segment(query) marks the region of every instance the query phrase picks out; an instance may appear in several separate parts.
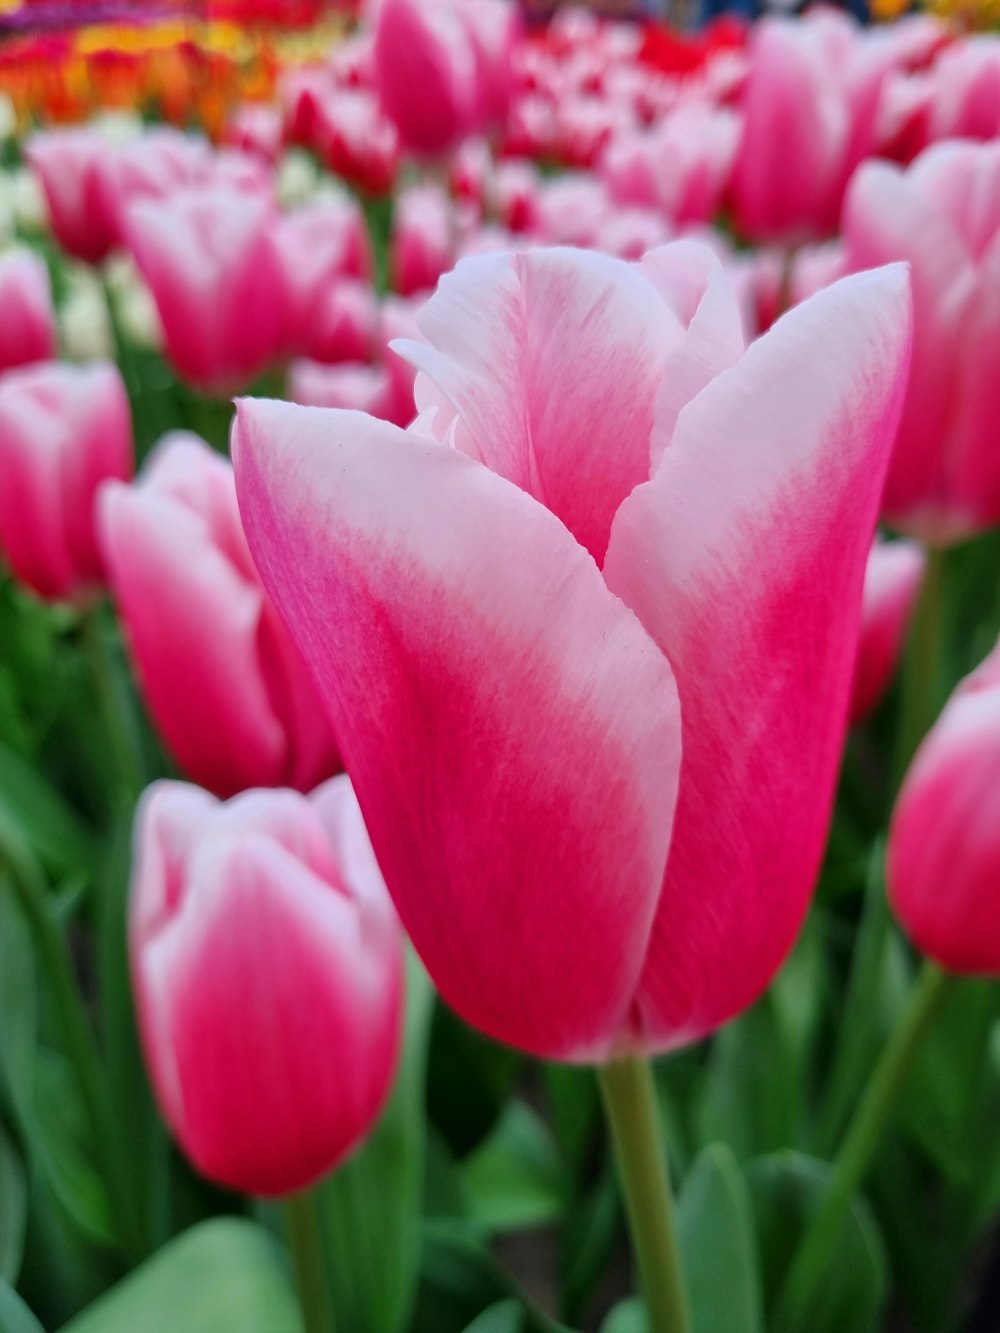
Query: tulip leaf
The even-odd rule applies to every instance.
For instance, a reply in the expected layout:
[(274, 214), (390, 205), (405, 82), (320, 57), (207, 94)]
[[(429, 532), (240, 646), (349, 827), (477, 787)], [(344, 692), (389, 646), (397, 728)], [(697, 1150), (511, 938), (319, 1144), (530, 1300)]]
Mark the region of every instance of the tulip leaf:
[(516, 1300), (511, 1299), (495, 1303), (486, 1309), (467, 1326), (465, 1333), (522, 1333), (524, 1326), (521, 1307)]
[(0, 1279), (0, 1333), (44, 1333), (43, 1327), (6, 1280)]
[(229, 1218), (206, 1221), (182, 1234), (64, 1327), (63, 1333), (205, 1333), (233, 1330), (242, 1333), (300, 1333), (301, 1325), (298, 1307), (281, 1253), (263, 1227), (244, 1219)]
[(15, 1282), (19, 1273), (23, 1254), (27, 1216), (27, 1184), (23, 1164), (0, 1123), (0, 1276)]
[(19, 1122), (29, 1119), (34, 1086), (38, 1021), (36, 965), (30, 929), (15, 899), (12, 886), (5, 875), (0, 875), (0, 1016), (0, 1074), (12, 1108)]
[[(807, 1223), (821, 1203), (831, 1172), (829, 1164), (796, 1152), (782, 1151), (750, 1161), (745, 1168), (758, 1238), (766, 1308), (771, 1308), (779, 1294), (790, 1262)], [(887, 1291), (887, 1260), (881, 1234), (865, 1201), (855, 1198), (839, 1235), (830, 1246), (829, 1261), (823, 1280), (818, 1285), (809, 1314), (809, 1333), (872, 1333), (880, 1327), (880, 1318)]]
[(729, 1147), (717, 1143), (703, 1150), (685, 1179), (678, 1203), (678, 1229), (680, 1246), (691, 1306), (694, 1333), (763, 1333), (762, 1295), (753, 1215), (747, 1184)]
[(600, 1333), (648, 1333), (648, 1320), (642, 1301), (636, 1297), (630, 1297), (615, 1305), (601, 1326)]
[(560, 1167), (558, 1153), (551, 1135), (539, 1116), (520, 1100), (511, 1102), (492, 1134), (465, 1162), (462, 1172), (465, 1193), (475, 1219), (494, 1231), (513, 1230), (541, 1225), (557, 1217), (561, 1206)]
[(95, 845), (91, 833), (62, 797), (33, 766), (8, 747), (0, 743), (0, 810), (26, 841), (48, 871), (58, 875), (86, 870), (93, 864)]
[(424, 1104), (427, 1049), (434, 995), (430, 982), (413, 954), (408, 958), (406, 1031), (400, 1071), (388, 1106), (365, 1146), (323, 1185), (319, 1195), (331, 1252), (331, 1269), (338, 1333), (395, 1333), (406, 1326), (417, 1286), (420, 1250), (420, 1221), (425, 1179), (426, 1128)]

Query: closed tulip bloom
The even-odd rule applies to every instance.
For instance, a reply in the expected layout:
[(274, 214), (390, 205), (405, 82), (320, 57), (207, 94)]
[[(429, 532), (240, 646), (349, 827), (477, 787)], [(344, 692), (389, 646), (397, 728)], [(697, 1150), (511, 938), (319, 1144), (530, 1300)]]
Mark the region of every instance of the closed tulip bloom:
[(29, 251), (23, 249), (0, 257), (0, 371), (34, 362), (48, 360), (56, 355), (56, 325), (48, 271), (43, 260)]
[(287, 395), (291, 401), (305, 405), (354, 409), (382, 419), (394, 419), (395, 399), (391, 377), (386, 367), (355, 362), (346, 362), (332, 365), (299, 358), (290, 363), (288, 370)]
[(49, 362), (8, 371), (0, 380), (0, 547), (15, 575), (44, 599), (79, 600), (104, 582), (104, 568), (95, 531), (94, 503), (97, 490), (109, 478), (130, 478), (133, 468), (132, 427), (128, 400), (118, 369), (104, 364), (81, 366)]
[(328, 287), (347, 277), (370, 283), (373, 264), (371, 245), (363, 215), (355, 202), (347, 198), (295, 209), (275, 220), (272, 235), (282, 269), (286, 303), (286, 342), (293, 354), (305, 354), (312, 341), (312, 325), (318, 308)]
[(888, 891), (894, 913), (918, 949), (952, 972), (1000, 976), (1000, 684), (1000, 644), (985, 662), (961, 683), (917, 753), (904, 782), (892, 819), (887, 855)]
[(281, 350), (285, 327), (285, 295), (282, 270), (272, 238), (273, 206), (264, 197), (232, 188), (213, 185), (180, 189), (163, 199), (132, 201), (125, 211), (125, 228), (132, 255), (155, 300), (163, 329), (167, 356), (181, 379), (206, 392), (221, 396), (248, 385), (272, 363)]
[(367, 88), (337, 89), (316, 101), (313, 146), (332, 172), (368, 195), (378, 197), (386, 194), (392, 189), (399, 165), (400, 145), (396, 127), (382, 109), (374, 92)]
[(61, 247), (70, 255), (85, 262), (97, 263), (105, 258), (115, 241), (115, 228), (100, 204), (95, 191), (94, 174), (95, 165), (112, 151), (108, 141), (97, 131), (86, 128), (40, 131), (25, 142), (24, 151), (28, 164), (40, 180), (45, 195), (51, 228)]
[(933, 69), (934, 96), (930, 119), (931, 134), (935, 139), (966, 138), (989, 141), (1000, 135), (1000, 44), (993, 33), (964, 38), (942, 54)]
[(390, 269), (394, 288), (405, 297), (434, 287), (441, 275), (453, 266), (455, 259), (456, 237), (458, 226), (454, 202), (440, 186), (429, 184), (412, 187), (400, 194), (396, 203), (390, 247)]
[(129, 143), (109, 148), (96, 159), (92, 170), (91, 197), (102, 216), (106, 217), (114, 245), (122, 246), (126, 242), (125, 216), (128, 205), (135, 200), (144, 199), (152, 201), (168, 197), (175, 190), (204, 181), (210, 173), (213, 152), (207, 141), (200, 136), (186, 134), (167, 125), (147, 130)]
[(222, 1185), (263, 1196), (283, 1196), (308, 1186), (343, 1160), (373, 1127), (393, 1081), (399, 1050), (403, 989), (401, 935), (348, 781), (341, 776), (306, 797), (289, 791), (251, 791), (223, 805), (201, 789), (177, 782), (159, 782), (146, 793), (138, 809), (129, 916), (130, 959), (141, 1039), (159, 1105), (166, 1122), (197, 1170)]
[(100, 497), (100, 535), (110, 580), (147, 705), (165, 743), (184, 773), (222, 797), (256, 786), (288, 786), (307, 791), (338, 768), (336, 751), (313, 679), (263, 589), (248, 552), (239, 519), (231, 466), (197, 437), (175, 433), (162, 440), (134, 486), (108, 486)]
[(413, 154), (434, 157), (448, 152), (480, 126), (479, 54), (461, 10), (463, 0), (380, 0), (375, 19), (374, 55), (376, 85), (381, 105), (398, 132), (402, 145)]
[(907, 541), (888, 542), (877, 539), (869, 557), (865, 579), (861, 631), (850, 712), (851, 723), (863, 722), (872, 712), (884, 696), (901, 658), (906, 633), (916, 605), (926, 562), (926, 554), (918, 543)]
[(913, 366), (884, 500), (885, 518), (896, 527), (933, 545), (945, 546), (1000, 523), (1000, 399), (996, 393), (1000, 372), (1000, 144), (955, 142), (932, 146), (906, 170), (889, 163), (869, 162), (858, 171), (848, 192), (843, 223), (845, 268), (848, 272), (898, 259), (910, 262), (914, 302)]
[(721, 1025), (759, 995), (790, 948), (806, 910), (825, 838), (846, 718), (866, 561), (906, 364), (910, 321), (903, 269), (850, 278), (795, 309), (749, 349), (721, 266), (709, 249), (686, 241), (654, 251), (637, 267), (593, 252), (539, 249), (461, 261), (418, 316), (424, 341), (400, 348), (418, 365), (417, 420), (408, 433), (362, 415), (255, 400), (239, 404), (233, 439), (241, 510), (255, 562), (319, 678), (385, 879), (410, 936), (447, 1002), (491, 1036), (552, 1059), (591, 1060), (682, 1045)]

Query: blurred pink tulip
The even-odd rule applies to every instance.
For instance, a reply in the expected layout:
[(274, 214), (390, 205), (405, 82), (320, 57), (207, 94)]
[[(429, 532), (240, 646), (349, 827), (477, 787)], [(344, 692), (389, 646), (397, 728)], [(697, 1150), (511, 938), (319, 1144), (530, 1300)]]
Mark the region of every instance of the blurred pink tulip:
[(125, 245), (125, 214), (129, 203), (141, 199), (153, 201), (168, 197), (177, 189), (202, 182), (210, 172), (213, 153), (207, 141), (199, 136), (186, 134), (169, 126), (161, 126), (146, 131), (131, 142), (115, 147), (109, 146), (95, 161), (92, 172), (91, 198), (99, 214), (105, 218), (114, 245)]
[(913, 366), (884, 501), (885, 516), (892, 525), (933, 545), (947, 545), (1000, 523), (1000, 399), (996, 390), (1000, 377), (1000, 143), (955, 142), (932, 146), (905, 171), (889, 163), (869, 162), (854, 177), (845, 206), (843, 228), (846, 271), (863, 269), (899, 259), (911, 264), (915, 316)]
[(386, 367), (354, 362), (343, 362), (334, 366), (305, 359), (291, 362), (288, 372), (288, 398), (301, 405), (358, 410), (385, 420), (394, 420), (394, 397), (392, 379)]
[(283, 142), (283, 124), (280, 109), (266, 103), (247, 103), (237, 108), (226, 124), (223, 134), (224, 142), (246, 153), (254, 155), (273, 166), (279, 159)]
[(372, 1129), (391, 1088), (398, 1060), (403, 996), (401, 935), (349, 783), (341, 776), (306, 797), (287, 791), (251, 791), (223, 805), (198, 788), (175, 782), (159, 782), (144, 795), (137, 815), (129, 926), (131, 966), (142, 1045), (162, 1114), (186, 1154), (202, 1174), (228, 1187), (264, 1196), (282, 1196), (306, 1187), (338, 1165)]
[(316, 101), (314, 138), (310, 145), (324, 160), (333, 173), (370, 196), (380, 196), (389, 192), (394, 184), (399, 164), (399, 139), (394, 125), (382, 111), (373, 92), (367, 89), (337, 90)]
[(330, 289), (340, 287), (344, 278), (357, 279), (370, 288), (372, 265), (371, 245), (363, 215), (353, 200), (339, 200), (305, 207), (286, 214), (274, 222), (272, 236), (282, 270), (286, 304), (285, 344), (292, 355), (309, 355), (316, 344), (316, 320)]
[(48, 269), (40, 257), (27, 250), (19, 250), (0, 256), (0, 371), (18, 366), (51, 359), (57, 354), (56, 326)]
[(40, 180), (46, 199), (51, 227), (57, 241), (68, 254), (85, 262), (98, 263), (106, 257), (115, 240), (114, 227), (95, 194), (94, 167), (112, 151), (107, 141), (98, 131), (87, 128), (75, 128), (45, 131), (34, 134), (24, 143), (24, 155), (29, 165)]
[(286, 302), (282, 269), (273, 240), (273, 207), (266, 199), (230, 188), (211, 186), (178, 189), (165, 199), (132, 201), (126, 209), (125, 224), (130, 250), (154, 297), (162, 324), (168, 358), (181, 378), (205, 392), (224, 395), (245, 387), (271, 364), (281, 350), (285, 330)]
[(886, 542), (877, 539), (869, 557), (865, 578), (860, 641), (850, 711), (852, 725), (864, 721), (874, 710), (884, 695), (898, 666), (903, 651), (906, 632), (917, 602), (926, 562), (926, 554), (918, 543), (907, 541)]
[(378, 301), (370, 284), (344, 279), (326, 286), (317, 302), (304, 340), (300, 345), (302, 353), (311, 359), (328, 363), (369, 360), (377, 349), (380, 320)]
[(457, 221), (455, 204), (444, 190), (432, 183), (411, 187), (397, 195), (390, 249), (390, 270), (394, 288), (404, 296), (433, 288), (442, 274), (453, 266), (455, 259)]
[(1000, 43), (994, 33), (963, 37), (941, 55), (933, 68), (934, 96), (930, 119), (930, 131), (933, 139), (966, 138), (988, 141), (1000, 137)]
[(910, 302), (903, 268), (848, 279), (797, 308), (746, 351), (738, 311), (718, 261), (709, 249), (684, 241), (653, 252), (638, 267), (585, 251), (535, 250), (463, 261), (443, 280), (418, 319), (425, 342), (401, 347), (417, 365), (420, 415), (408, 434), (359, 414), (249, 400), (239, 403), (233, 441), (241, 509), (257, 566), (320, 679), (381, 867), (405, 925), (443, 996), (469, 1021), (496, 1038), (547, 1057), (582, 1060), (675, 1047), (715, 1029), (758, 997), (791, 947), (807, 907), (825, 840), (847, 714), (865, 567), (907, 363)]
[(82, 367), (61, 363), (42, 363), (6, 372), (0, 379), (0, 545), (15, 575), (43, 598), (76, 601), (104, 582), (104, 570), (95, 529), (94, 501), (97, 490), (108, 478), (128, 479), (133, 470), (133, 446), (129, 404), (119, 372), (113, 365), (96, 364)]
[(242, 536), (231, 466), (196, 436), (177, 434), (164, 438), (134, 485), (107, 486), (100, 496), (100, 537), (109, 577), (147, 704), (166, 745), (185, 774), (223, 797), (254, 786), (290, 786), (307, 791), (338, 768), (336, 751), (314, 681), (262, 587)]
[(887, 880), (891, 904), (902, 926), (918, 949), (946, 968), (959, 973), (1000, 975), (1000, 750), (1000, 644), (985, 662), (962, 682), (919, 749), (904, 782), (892, 819), (887, 856)]

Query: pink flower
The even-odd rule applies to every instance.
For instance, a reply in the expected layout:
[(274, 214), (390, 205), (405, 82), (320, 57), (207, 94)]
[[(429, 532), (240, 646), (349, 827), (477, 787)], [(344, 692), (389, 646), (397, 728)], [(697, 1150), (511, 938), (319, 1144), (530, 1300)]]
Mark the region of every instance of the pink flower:
[(92, 170), (91, 197), (98, 212), (105, 217), (114, 245), (125, 245), (125, 216), (128, 204), (139, 199), (154, 201), (168, 197), (177, 189), (205, 181), (210, 171), (213, 154), (208, 142), (199, 136), (189, 135), (171, 127), (164, 126), (146, 131), (131, 142), (117, 147), (110, 146), (96, 159)]
[(176, 190), (164, 199), (132, 201), (126, 209), (125, 226), (131, 252), (155, 299), (164, 333), (167, 355), (179, 376), (203, 391), (221, 395), (246, 386), (272, 363), (281, 349), (285, 324), (285, 295), (282, 270), (272, 238), (273, 206), (264, 198), (227, 187), (207, 186)]
[(401, 935), (348, 780), (341, 776), (306, 798), (290, 791), (252, 791), (222, 805), (196, 786), (159, 782), (144, 795), (137, 816), (129, 927), (131, 966), (142, 1044), (161, 1112), (185, 1152), (201, 1173), (228, 1187), (266, 1196), (284, 1195), (304, 1188), (339, 1164), (373, 1127), (393, 1081), (399, 1052), (403, 990)]
[(357, 410), (385, 420), (394, 420), (394, 399), (392, 379), (386, 367), (354, 362), (344, 362), (334, 365), (324, 364), (301, 358), (289, 364), (287, 394), (291, 401), (304, 405)]
[(952, 972), (1000, 975), (1000, 815), (1000, 645), (980, 667), (962, 682), (918, 751), (904, 783), (892, 820), (887, 857), (887, 881), (892, 908), (915, 946)]
[(293, 355), (314, 355), (317, 342), (317, 322), (330, 292), (344, 286), (344, 279), (358, 279), (367, 289), (369, 306), (373, 300), (370, 285), (372, 266), (371, 245), (363, 216), (354, 201), (346, 199), (305, 207), (275, 219), (271, 236), (281, 266), (286, 308), (286, 346)]
[(133, 447), (129, 404), (121, 378), (115, 366), (99, 364), (82, 367), (52, 362), (7, 371), (0, 380), (0, 547), (17, 577), (45, 599), (78, 600), (104, 581), (104, 569), (95, 532), (94, 499), (98, 487), (109, 478), (128, 479), (133, 469)]
[(26, 141), (24, 151), (27, 162), (40, 180), (46, 198), (52, 230), (58, 242), (67, 253), (86, 262), (97, 263), (105, 258), (115, 240), (113, 225), (95, 195), (94, 168), (112, 149), (101, 133), (87, 128), (41, 131)]
[(324, 158), (330, 170), (347, 182), (371, 196), (381, 196), (392, 190), (399, 164), (399, 141), (394, 125), (382, 111), (374, 94), (368, 89), (344, 90), (338, 89), (316, 100), (314, 136), (311, 146)]
[(992, 33), (965, 37), (940, 55), (933, 69), (935, 94), (931, 116), (931, 133), (934, 138), (965, 138), (994, 141), (1000, 134), (1000, 44)]
[(875, 709), (885, 694), (901, 658), (905, 637), (919, 594), (927, 556), (919, 544), (908, 541), (885, 542), (877, 539), (869, 557), (865, 579), (860, 640), (849, 718), (853, 724), (864, 721)]
[(406, 296), (434, 287), (442, 274), (452, 267), (454, 262), (457, 225), (455, 205), (444, 190), (432, 183), (407, 188), (397, 196), (390, 247), (390, 269), (395, 289)]
[(100, 498), (100, 536), (114, 596), (120, 611), (146, 703), (167, 746), (185, 774), (223, 797), (254, 786), (290, 786), (307, 791), (338, 768), (336, 750), (313, 679), (261, 585), (248, 552), (239, 519), (231, 466), (196, 436), (177, 434), (165, 437), (133, 486), (107, 486)]
[(464, 261), (443, 280), (418, 319), (425, 342), (401, 347), (418, 366), (418, 419), (408, 434), (362, 415), (250, 400), (239, 404), (233, 442), (241, 509), (257, 567), (317, 672), (385, 879), (410, 936), (447, 1002), (491, 1036), (547, 1057), (580, 1060), (681, 1045), (721, 1025), (759, 996), (791, 946), (806, 910), (826, 835), (847, 712), (866, 564), (906, 366), (910, 304), (902, 268), (848, 279), (797, 308), (745, 351), (738, 309), (712, 251), (684, 241), (653, 252), (638, 267), (594, 253), (541, 249)]
[(28, 250), (18, 250), (0, 257), (0, 370), (50, 359), (57, 355), (55, 319), (48, 270), (42, 259)]
[(845, 206), (843, 227), (846, 270), (859, 270), (900, 258), (911, 264), (915, 316), (913, 366), (885, 496), (884, 512), (890, 524), (933, 545), (947, 545), (1000, 522), (1000, 399), (996, 393), (1000, 375), (1000, 144), (952, 142), (928, 148), (907, 171), (887, 163), (865, 163), (853, 180)]
[(272, 166), (276, 164), (281, 152), (283, 137), (282, 115), (279, 109), (266, 103), (246, 103), (236, 109), (224, 128), (224, 141), (235, 148), (256, 156)]

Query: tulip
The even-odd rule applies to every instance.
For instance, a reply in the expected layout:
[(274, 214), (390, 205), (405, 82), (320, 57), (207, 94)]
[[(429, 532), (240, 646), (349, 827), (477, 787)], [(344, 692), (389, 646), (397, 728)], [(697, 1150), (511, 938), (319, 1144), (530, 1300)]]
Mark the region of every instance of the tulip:
[(952, 142), (928, 148), (906, 171), (890, 163), (867, 162), (855, 176), (846, 200), (843, 224), (845, 268), (849, 272), (904, 258), (911, 264), (915, 316), (913, 366), (884, 501), (885, 516), (893, 526), (934, 546), (945, 546), (1000, 523), (1000, 455), (996, 447), (1000, 410), (996, 387), (1000, 373), (1000, 144)]
[(94, 168), (111, 150), (107, 140), (98, 132), (88, 128), (42, 131), (26, 141), (24, 151), (27, 162), (40, 180), (45, 194), (52, 231), (62, 248), (70, 255), (86, 262), (97, 263), (105, 258), (115, 240), (114, 226), (95, 196)]
[(960, 973), (1000, 975), (1000, 810), (1000, 644), (984, 663), (961, 683), (919, 749), (904, 782), (892, 819), (887, 855), (887, 877), (890, 900), (897, 917), (917, 948), (947, 969)]
[(714, 254), (687, 241), (653, 251), (638, 267), (591, 252), (540, 249), (461, 261), (418, 316), (424, 343), (396, 344), (418, 367), (418, 418), (408, 433), (356, 413), (249, 400), (239, 403), (232, 439), (241, 509), (253, 559), (315, 670), (387, 884), (411, 938), (446, 1001), (490, 1036), (546, 1057), (579, 1061), (675, 1047), (715, 1029), (758, 997), (792, 945), (808, 904), (825, 839), (845, 727), (867, 557), (906, 368), (910, 302), (903, 268), (849, 278), (800, 305), (746, 350), (737, 306)]
[[(375, 79), (381, 106), (398, 131), (401, 142), (411, 153), (432, 157), (447, 153), (478, 127), (480, 107), (480, 55), (457, 0), (383, 0), (376, 13), (374, 41)], [(478, 0), (461, 0), (463, 4), (474, 5)]]
[(100, 538), (111, 585), (146, 702), (166, 744), (184, 773), (222, 797), (255, 786), (289, 786), (308, 791), (338, 767), (335, 747), (310, 673), (260, 584), (241, 531), (231, 466), (194, 435), (174, 434), (161, 441), (134, 486), (108, 485), (99, 498)]
[(230, 188), (208, 186), (179, 189), (166, 199), (132, 201), (125, 210), (125, 228), (132, 255), (155, 300), (163, 328), (167, 355), (180, 377), (205, 392), (224, 395), (251, 382), (272, 363), (281, 348), (285, 323), (285, 297), (282, 270), (272, 237), (273, 209), (267, 199)]
[(48, 271), (42, 259), (30, 252), (24, 250), (11, 252), (0, 257), (0, 371), (13, 367), (51, 359), (56, 355), (56, 326)]
[(113, 365), (95, 364), (83, 367), (60, 363), (43, 363), (6, 372), (0, 382), (0, 546), (16, 576), (44, 599), (79, 600), (103, 583), (104, 569), (95, 532), (94, 497), (101, 484), (109, 478), (128, 479), (134, 464), (129, 402), (119, 373)]
[(146, 131), (131, 142), (115, 148), (110, 147), (94, 161), (90, 190), (93, 204), (105, 219), (114, 245), (121, 246), (126, 242), (125, 217), (129, 203), (141, 199), (155, 201), (168, 198), (175, 190), (205, 181), (210, 172), (213, 154), (208, 142), (199, 136), (189, 135), (167, 125)]
[(368, 89), (338, 90), (316, 102), (313, 146), (333, 173), (370, 196), (386, 195), (391, 189), (399, 166), (399, 139), (394, 125), (380, 107), (376, 96)]
[(224, 127), (223, 138), (226, 143), (246, 153), (257, 156), (273, 167), (277, 164), (283, 144), (283, 129), (281, 113), (278, 108), (264, 103), (247, 103), (237, 108)]
[(320, 311), (330, 300), (329, 293), (342, 287), (345, 279), (357, 279), (366, 287), (370, 306), (372, 261), (371, 244), (363, 217), (355, 202), (346, 199), (320, 203), (288, 213), (275, 222), (272, 236), (282, 270), (286, 309), (285, 337), (288, 350), (294, 355), (314, 355)]
[(439, 187), (432, 185), (410, 187), (399, 195), (394, 216), (390, 250), (390, 269), (395, 289), (406, 296), (434, 287), (441, 275), (454, 265), (457, 222), (455, 207), (449, 196)]
[(288, 396), (291, 401), (305, 405), (354, 409), (385, 420), (395, 420), (392, 379), (386, 367), (354, 362), (345, 362), (333, 365), (318, 363), (305, 358), (290, 362), (288, 373)]
[(930, 119), (931, 133), (935, 139), (962, 138), (993, 140), (1000, 134), (1000, 45), (993, 34), (981, 34), (963, 39), (941, 55), (933, 70), (935, 93)]
[(137, 816), (129, 914), (129, 951), (141, 1040), (158, 1102), (167, 1124), (198, 1171), (222, 1185), (264, 1196), (284, 1196), (308, 1186), (343, 1161), (371, 1129), (390, 1090), (398, 1060), (403, 992), (401, 936), (349, 782), (340, 776), (305, 797), (289, 791), (251, 791), (222, 804), (197, 787), (175, 782), (158, 782), (144, 794)]
[(849, 719), (854, 724), (864, 721), (874, 710), (884, 695), (901, 657), (906, 632), (916, 606), (926, 562), (926, 554), (917, 543), (905, 541), (887, 542), (877, 540), (869, 556), (864, 585), (861, 632)]

